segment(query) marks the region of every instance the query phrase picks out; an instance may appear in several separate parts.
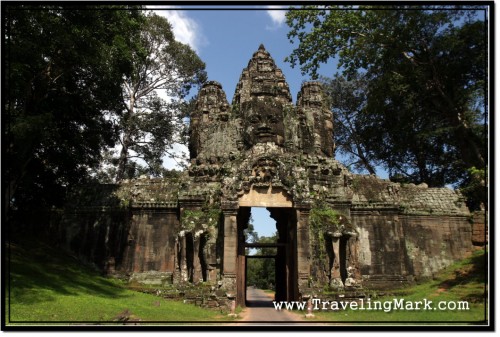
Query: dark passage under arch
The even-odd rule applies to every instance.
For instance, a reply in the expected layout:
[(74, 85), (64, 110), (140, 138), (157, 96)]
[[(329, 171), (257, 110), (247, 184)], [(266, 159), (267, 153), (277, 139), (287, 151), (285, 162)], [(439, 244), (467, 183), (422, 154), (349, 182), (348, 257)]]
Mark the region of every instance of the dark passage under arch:
[(298, 298), (297, 248), (296, 235), (297, 221), (296, 213), (293, 208), (279, 207), (268, 207), (271, 216), (276, 222), (277, 238), (275, 243), (245, 243), (243, 231), (247, 228), (250, 217), (251, 207), (240, 207), (238, 214), (238, 223), (239, 241), (238, 246), (239, 262), (237, 276), (237, 281), (238, 287), (237, 291), (238, 303), (245, 304), (247, 282), (246, 280), (247, 270), (246, 266), (248, 258), (256, 258), (247, 256), (248, 248), (264, 247), (271, 248), (275, 248), (275, 255), (260, 258), (273, 258), (275, 266), (275, 300), (280, 301), (291, 301)]

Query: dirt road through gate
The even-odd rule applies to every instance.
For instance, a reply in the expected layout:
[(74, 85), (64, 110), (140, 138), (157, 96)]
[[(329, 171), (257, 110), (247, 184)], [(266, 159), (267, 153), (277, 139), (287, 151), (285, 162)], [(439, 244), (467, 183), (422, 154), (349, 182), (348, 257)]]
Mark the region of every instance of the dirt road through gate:
[(247, 306), (240, 315), (242, 319), (237, 325), (247, 325), (245, 324), (253, 325), (253, 322), (289, 322), (291, 323), (297, 321), (305, 321), (302, 315), (284, 309), (282, 310), (276, 310), (273, 304), (273, 296), (264, 292), (263, 290), (251, 287), (247, 287)]

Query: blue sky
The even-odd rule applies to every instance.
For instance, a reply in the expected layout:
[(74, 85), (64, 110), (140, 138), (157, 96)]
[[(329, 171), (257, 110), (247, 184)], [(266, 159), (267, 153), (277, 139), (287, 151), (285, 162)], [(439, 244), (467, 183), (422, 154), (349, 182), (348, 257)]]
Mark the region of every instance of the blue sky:
[[(271, 54), (278, 66), (282, 69), (289, 84), (294, 102), (303, 80), (309, 80), (309, 76), (302, 76), (299, 68), (291, 68), (290, 64), (284, 62), (284, 58), (291, 53), (295, 45), (291, 44), (286, 36), (289, 29), (284, 20), (285, 11), (276, 9), (269, 6), (254, 6), (255, 9), (246, 10), (222, 9), (200, 10), (192, 10), (186, 7), (162, 9), (156, 8), (155, 12), (167, 18), (172, 23), (174, 32), (179, 40), (192, 46), (206, 65), (209, 80), (215, 80), (221, 83), (230, 103), (237, 83), (242, 71), (247, 65), (252, 55), (262, 43)], [(333, 64), (324, 67), (322, 72), (326, 75), (333, 75), (337, 67)], [(254, 8), (247, 6), (243, 8)]]

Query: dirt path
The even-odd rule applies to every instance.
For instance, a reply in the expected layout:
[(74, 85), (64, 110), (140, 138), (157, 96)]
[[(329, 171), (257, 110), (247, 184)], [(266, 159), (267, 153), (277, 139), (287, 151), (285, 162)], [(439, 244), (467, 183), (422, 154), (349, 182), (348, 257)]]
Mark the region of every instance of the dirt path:
[(236, 323), (235, 325), (276, 325), (277, 322), (284, 322), (288, 322), (295, 325), (293, 322), (300, 321), (304, 321), (303, 316), (286, 310), (275, 310), (273, 303), (273, 296), (266, 293), (262, 290), (251, 287), (247, 287), (247, 300), (248, 304), (242, 313), (238, 314), (241, 318), (240, 323)]

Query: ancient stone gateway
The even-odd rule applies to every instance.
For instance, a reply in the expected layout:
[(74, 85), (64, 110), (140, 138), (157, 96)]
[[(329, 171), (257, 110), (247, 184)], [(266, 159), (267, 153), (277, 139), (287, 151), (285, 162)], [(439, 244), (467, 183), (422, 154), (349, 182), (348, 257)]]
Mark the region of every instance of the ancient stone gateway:
[[(224, 279), (228, 284), (227, 288), (236, 288), (237, 302), (241, 304), (245, 304), (246, 282), (246, 255), (245, 248), (250, 246), (244, 242), (243, 230), (247, 228), (250, 215), (251, 207), (266, 207), (270, 212), (276, 223), (278, 238), (276, 245), (267, 245), (275, 247), (277, 253), (275, 258), (276, 272), (276, 300), (298, 299), (298, 270), (302, 269), (308, 271), (307, 260), (297, 261), (297, 254), (297, 227), (300, 222), (291, 199), (286, 196), (282, 189), (270, 187), (259, 190), (253, 188), (242, 196), (239, 200), (237, 212), (225, 212), (224, 230), (226, 234), (226, 225), (236, 223), (236, 236), (234, 229), (229, 229), (231, 235), (224, 235), (224, 247), (231, 247), (236, 246), (236, 256), (232, 255), (233, 249), (224, 251)], [(232, 286), (235, 282), (236, 287)], [(235, 219), (231, 219), (234, 215)]]
[(108, 191), (106, 198), (94, 196), (93, 203), (66, 212), (62, 222), (68, 244), (74, 250), (110, 272), (143, 283), (210, 283), (216, 292), (236, 297), (238, 304), (245, 305), (245, 246), (243, 231), (248, 225), (251, 207), (266, 207), (276, 221), (278, 236), (276, 246), (276, 297), (280, 300), (296, 300), (316, 289), (328, 286), (339, 291), (393, 287), (434, 273), (470, 253), (472, 247), (470, 214), (461, 195), (447, 188), (429, 188), (425, 185), (404, 185), (370, 176), (352, 174), (334, 157), (333, 120), (320, 83), (304, 82), (294, 105), (285, 77), (264, 47), (260, 46), (243, 70), (230, 105), (221, 85), (214, 81), (207, 82), (199, 92), (190, 125), (190, 165), (187, 171), (171, 178), (127, 180), (118, 186), (99, 186), (100, 191)]

